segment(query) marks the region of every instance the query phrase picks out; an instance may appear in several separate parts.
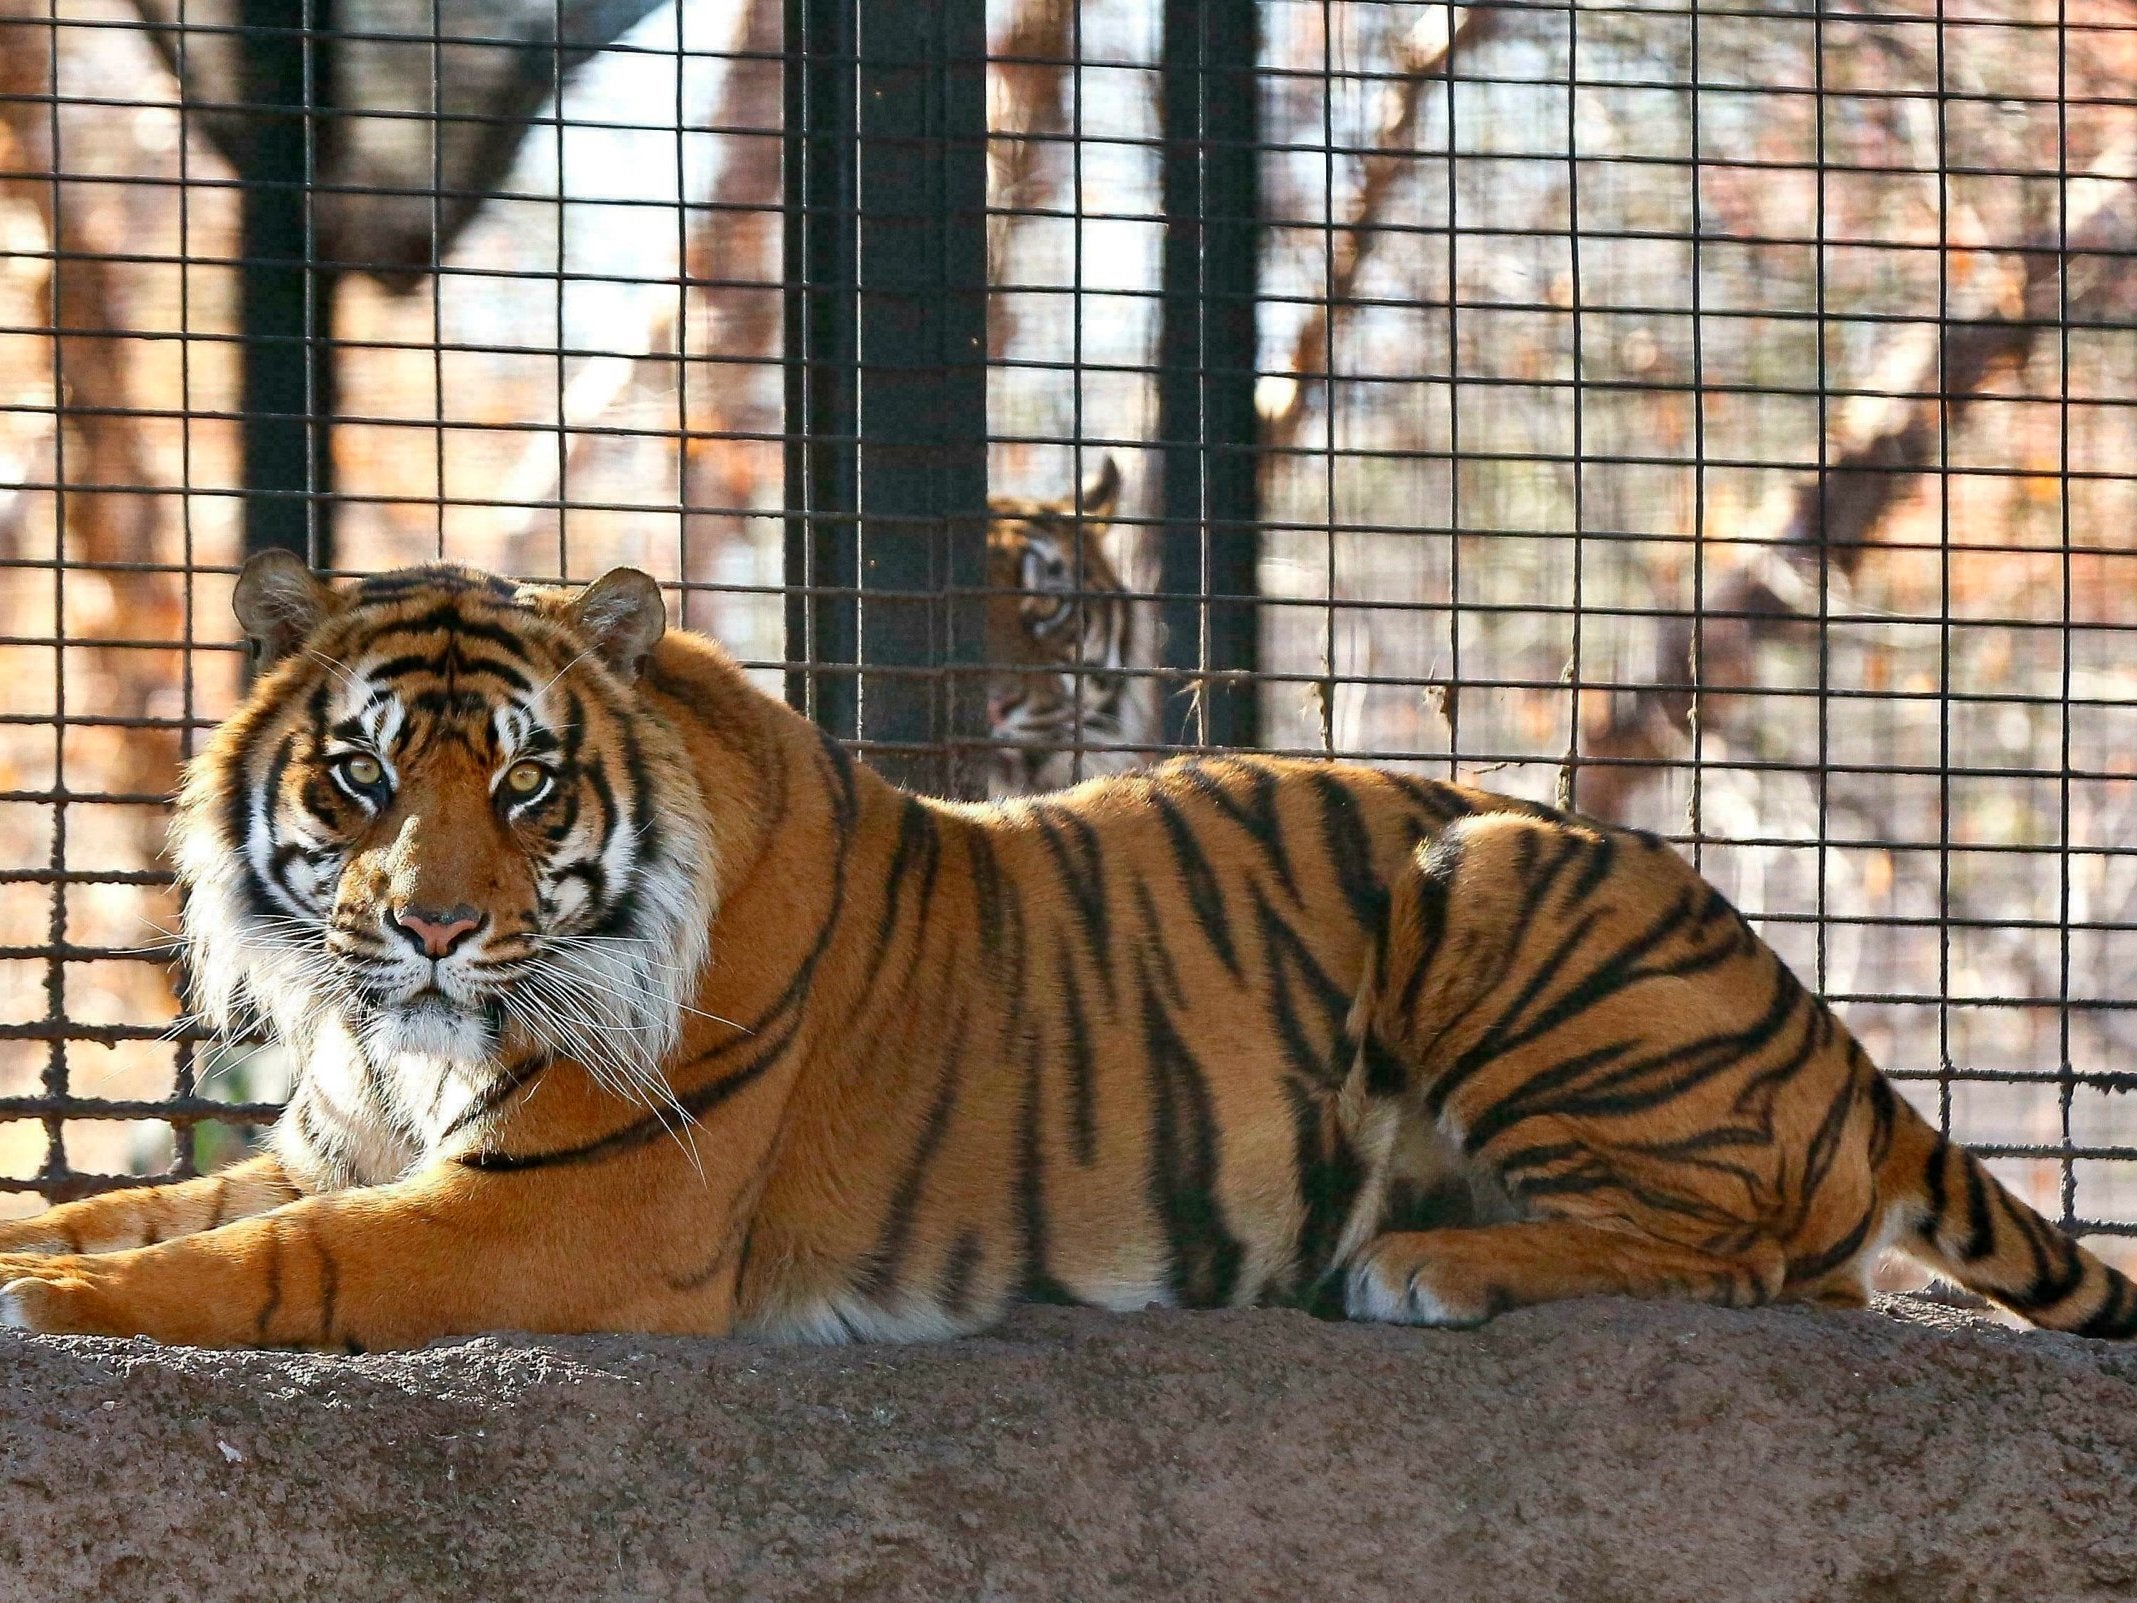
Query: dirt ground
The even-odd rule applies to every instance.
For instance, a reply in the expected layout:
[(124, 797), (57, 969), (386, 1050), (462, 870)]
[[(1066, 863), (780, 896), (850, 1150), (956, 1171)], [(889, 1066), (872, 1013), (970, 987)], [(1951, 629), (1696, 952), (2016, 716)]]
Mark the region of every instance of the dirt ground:
[(1591, 1302), (1510, 1315), (1476, 1333), (1442, 1333), (1324, 1324), (1287, 1312), (1121, 1316), (1034, 1309), (992, 1337), (934, 1346), (794, 1350), (646, 1338), (474, 1340), (401, 1356), (220, 1354), (80, 1339), (0, 1337), (0, 1600), (162, 1600), (765, 1599), (1355, 1600), (1496, 1598), (1514, 1603), (1761, 1603), (1765, 1600), (2130, 1599), (2137, 1588), (2137, 1350), (2007, 1329), (1919, 1303), (1850, 1315)]

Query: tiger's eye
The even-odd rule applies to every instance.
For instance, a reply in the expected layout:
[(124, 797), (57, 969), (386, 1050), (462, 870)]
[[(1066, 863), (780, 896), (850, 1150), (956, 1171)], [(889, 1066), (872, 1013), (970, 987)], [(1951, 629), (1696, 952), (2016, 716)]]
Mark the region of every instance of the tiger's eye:
[(526, 760), (515, 764), (507, 772), (505, 778), (506, 787), (515, 794), (522, 796), (532, 795), (546, 784), (548, 777), (547, 770), (540, 764)]
[(383, 765), (376, 757), (362, 753), (352, 753), (342, 760), (343, 773), (354, 784), (361, 787), (377, 785), (384, 777)]

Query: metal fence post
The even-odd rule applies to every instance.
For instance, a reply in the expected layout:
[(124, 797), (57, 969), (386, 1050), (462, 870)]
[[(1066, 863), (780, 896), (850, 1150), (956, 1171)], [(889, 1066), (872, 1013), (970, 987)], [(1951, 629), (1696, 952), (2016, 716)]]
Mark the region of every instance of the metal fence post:
[(1165, 728), (1172, 742), (1242, 747), (1257, 744), (1256, 686), (1224, 675), (1253, 673), (1258, 657), (1257, 295), (1260, 240), (1259, 0), (1166, 0), (1163, 21), (1162, 102), (1162, 205), (1165, 217), (1158, 389), (1164, 520), (1160, 573), (1166, 666), (1190, 676), (1187, 694), (1168, 697)]
[(240, 184), (241, 445), (245, 551), (288, 548), (320, 568), (332, 563), (332, 418), (336, 403), (332, 319), (336, 274), (317, 258), (310, 220), (311, 198), (332, 124), (320, 115), (331, 103), (333, 0), (240, 0), (245, 103)]
[(836, 736), (860, 739), (885, 773), (918, 789), (959, 794), (976, 788), (983, 695), (970, 670), (981, 661), (986, 481), (985, 299), (985, 38), (982, 0), (788, 0), (788, 44), (787, 540), (789, 696)]

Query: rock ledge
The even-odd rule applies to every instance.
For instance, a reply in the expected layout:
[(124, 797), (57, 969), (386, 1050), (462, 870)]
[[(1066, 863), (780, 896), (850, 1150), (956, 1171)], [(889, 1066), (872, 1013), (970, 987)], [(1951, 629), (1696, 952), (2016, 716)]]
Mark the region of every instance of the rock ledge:
[(1599, 1300), (1513, 1314), (1478, 1332), (1443, 1333), (1325, 1324), (1289, 1312), (1109, 1316), (1032, 1309), (991, 1337), (929, 1347), (786, 1350), (647, 1338), (476, 1341), (370, 1358), (208, 1353), (84, 1339), (0, 1336), (0, 1600), (195, 1600), (778, 1599), (1285, 1600), (1503, 1599), (1511, 1603), (1761, 1603), (1766, 1600), (2122, 1599), (2137, 1596), (2137, 1350), (2019, 1331), (1917, 1303), (1852, 1316), (1785, 1310), (1743, 1313)]

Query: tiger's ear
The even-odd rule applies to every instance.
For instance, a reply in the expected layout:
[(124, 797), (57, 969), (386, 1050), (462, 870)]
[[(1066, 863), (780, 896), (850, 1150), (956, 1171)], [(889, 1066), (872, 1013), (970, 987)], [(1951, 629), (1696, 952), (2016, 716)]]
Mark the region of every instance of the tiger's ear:
[(1077, 511), (1087, 519), (1110, 520), (1115, 509), (1121, 484), (1121, 474), (1115, 459), (1108, 453), (1078, 491)]
[(233, 595), (233, 608), (260, 667), (269, 668), (293, 651), (320, 623), (340, 609), (339, 597), (291, 551), (277, 548), (260, 552), (248, 560), (240, 574)]
[(664, 599), (655, 580), (640, 570), (621, 566), (606, 573), (572, 598), (567, 609), (571, 625), (626, 682), (635, 682), (667, 625)]

